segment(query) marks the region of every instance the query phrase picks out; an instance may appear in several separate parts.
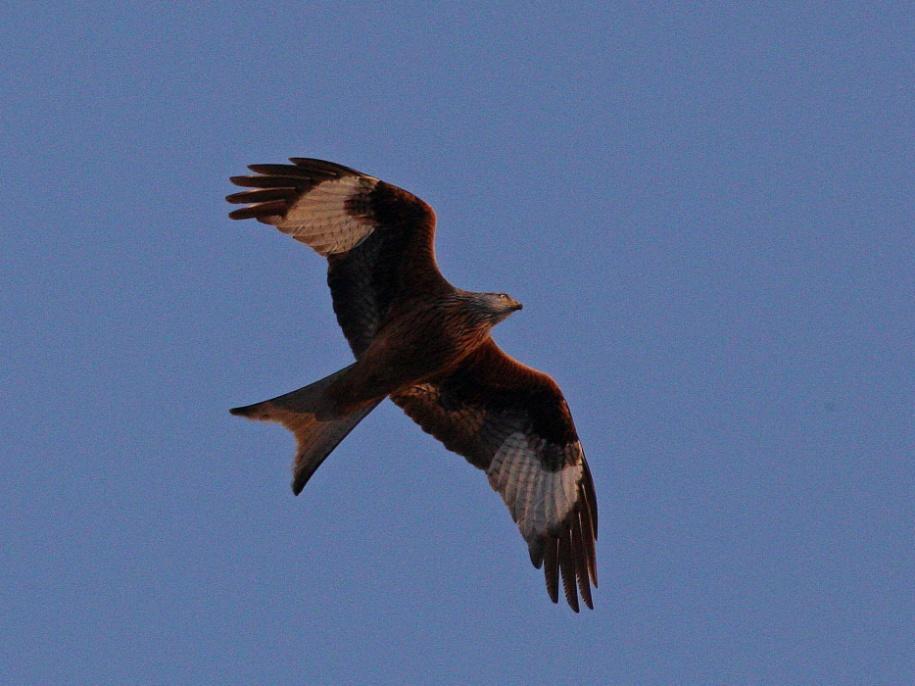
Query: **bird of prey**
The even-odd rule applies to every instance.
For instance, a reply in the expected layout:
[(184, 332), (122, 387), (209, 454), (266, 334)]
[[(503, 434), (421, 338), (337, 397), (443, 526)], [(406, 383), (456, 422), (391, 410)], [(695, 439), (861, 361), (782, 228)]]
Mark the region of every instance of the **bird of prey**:
[(246, 205), (228, 214), (233, 219), (253, 218), (279, 229), (326, 257), (334, 311), (356, 359), (352, 364), (312, 384), (273, 399), (230, 410), (234, 415), (279, 422), (295, 434), (298, 446), (293, 465), (292, 489), (297, 495), (327, 456), (363, 418), (388, 396), (425, 430), (486, 474), (492, 488), (500, 493), (527, 544), (533, 565), (544, 568), (547, 592), (556, 604), (560, 575), (567, 603), (578, 613), (579, 597), (592, 609), (591, 584), (596, 585), (597, 506), (592, 478), (566, 401), (553, 378), (506, 355), (489, 336), (492, 327), (523, 306), (507, 294), (471, 292), (454, 287), (439, 273), (434, 254), (435, 215), (431, 207), (412, 193), (343, 165), (314, 159), (290, 158), (291, 164), (249, 164), (254, 175), (231, 177), (232, 183), (250, 189), (227, 196), (228, 202)]

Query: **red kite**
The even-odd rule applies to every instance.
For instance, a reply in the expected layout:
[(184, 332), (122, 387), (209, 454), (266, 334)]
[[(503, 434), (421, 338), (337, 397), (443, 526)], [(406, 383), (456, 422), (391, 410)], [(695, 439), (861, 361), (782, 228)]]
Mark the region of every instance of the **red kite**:
[(276, 227), (326, 257), (334, 310), (357, 361), (317, 382), (274, 399), (230, 410), (233, 414), (279, 422), (295, 434), (298, 446), (293, 466), (292, 490), (297, 495), (327, 456), (355, 426), (388, 396), (425, 430), (487, 474), (491, 487), (500, 493), (528, 546), (532, 564), (544, 568), (547, 591), (554, 603), (558, 602), (558, 582), (561, 574), (566, 599), (574, 611), (579, 612), (578, 593), (592, 609), (591, 585), (596, 586), (597, 505), (592, 478), (568, 407), (554, 379), (509, 357), (490, 338), (490, 328), (523, 306), (505, 293), (477, 293), (455, 288), (439, 273), (434, 254), (435, 215), (431, 207), (411, 193), (348, 167), (316, 159), (291, 158), (292, 165), (249, 165), (254, 176), (231, 177), (233, 184), (253, 189), (229, 195), (227, 201), (247, 205), (230, 213), (232, 219), (253, 218)]

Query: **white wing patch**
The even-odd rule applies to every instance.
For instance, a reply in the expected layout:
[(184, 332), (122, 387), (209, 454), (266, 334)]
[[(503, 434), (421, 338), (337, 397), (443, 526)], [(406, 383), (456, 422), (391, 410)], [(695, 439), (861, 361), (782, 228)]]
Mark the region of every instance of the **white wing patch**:
[(360, 243), (371, 234), (374, 228), (366, 213), (355, 213), (347, 207), (358, 203), (359, 197), (367, 197), (378, 182), (376, 178), (364, 176), (346, 176), (342, 178), (324, 181), (297, 199), (283, 217), (277, 217), (271, 222), (281, 231), (308, 245), (323, 256), (346, 252)]
[[(493, 458), (487, 472), (490, 485), (500, 493), (525, 539), (530, 542), (545, 534), (562, 522), (575, 505), (578, 498), (578, 488), (583, 473), (580, 459), (566, 460), (566, 464), (556, 472), (550, 471), (543, 465), (540, 457), (547, 443), (541, 438), (515, 431), (506, 438)], [(580, 453), (580, 443), (566, 445), (566, 451)]]

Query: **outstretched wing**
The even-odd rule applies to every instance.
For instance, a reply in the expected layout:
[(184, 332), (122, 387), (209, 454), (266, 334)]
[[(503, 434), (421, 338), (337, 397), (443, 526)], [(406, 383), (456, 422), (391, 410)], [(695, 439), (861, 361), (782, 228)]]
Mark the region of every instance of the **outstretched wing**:
[(486, 472), (491, 486), (500, 493), (529, 547), (530, 558), (536, 567), (544, 567), (547, 590), (553, 602), (558, 602), (558, 580), (561, 573), (567, 603), (577, 612), (579, 608), (577, 587), (586, 605), (592, 609), (591, 585), (597, 586), (595, 546), (597, 535), (597, 506), (592, 478), (566, 402), (557, 384), (549, 376), (509, 358), (491, 338), (449, 377), (434, 383), (419, 384), (390, 397), (427, 432), (442, 441), (447, 448), (465, 456), (472, 464)]
[(409, 192), (345, 166), (315, 159), (291, 158), (292, 164), (257, 164), (248, 166), (257, 175), (232, 177), (233, 184), (253, 189), (227, 195), (228, 202), (248, 205), (229, 214), (232, 219), (253, 218), (273, 226), (306, 244), (329, 260), (328, 280), (338, 321), (357, 358), (370, 343), (393, 303), (413, 292), (433, 292), (447, 288), (447, 283), (438, 270), (434, 255), (435, 215), (430, 206)]

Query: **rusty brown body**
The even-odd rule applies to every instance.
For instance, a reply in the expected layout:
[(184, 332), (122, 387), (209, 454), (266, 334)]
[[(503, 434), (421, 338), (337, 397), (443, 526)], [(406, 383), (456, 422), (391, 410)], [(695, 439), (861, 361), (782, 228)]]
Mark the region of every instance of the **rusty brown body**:
[(492, 321), (480, 315), (477, 309), (467, 297), (456, 291), (448, 294), (412, 298), (395, 309), (354, 364), (328, 388), (327, 395), (334, 400), (334, 412), (343, 414), (364, 403), (380, 399), (416, 384), (431, 381), (448, 375), (486, 340), (492, 327)]

